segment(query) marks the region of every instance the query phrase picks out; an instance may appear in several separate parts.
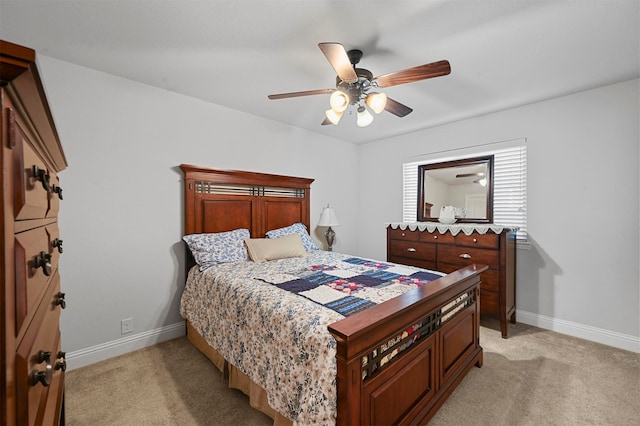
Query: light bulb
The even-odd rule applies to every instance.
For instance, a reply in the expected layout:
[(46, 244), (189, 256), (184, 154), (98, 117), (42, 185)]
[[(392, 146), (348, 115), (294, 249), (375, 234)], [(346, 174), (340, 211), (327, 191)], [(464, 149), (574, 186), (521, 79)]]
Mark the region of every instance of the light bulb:
[(330, 105), (333, 110), (338, 113), (344, 112), (349, 104), (349, 98), (347, 94), (341, 91), (337, 90), (331, 94), (330, 99)]
[(334, 125), (338, 125), (339, 122), (343, 114), (342, 112), (337, 112), (333, 109), (325, 110), (325, 114), (328, 120)]
[(373, 120), (373, 117), (364, 106), (360, 106), (357, 110), (357, 125), (360, 127), (365, 127), (371, 124)]
[(380, 114), (385, 109), (387, 101), (387, 96), (385, 93), (371, 92), (366, 98), (365, 102), (376, 114)]

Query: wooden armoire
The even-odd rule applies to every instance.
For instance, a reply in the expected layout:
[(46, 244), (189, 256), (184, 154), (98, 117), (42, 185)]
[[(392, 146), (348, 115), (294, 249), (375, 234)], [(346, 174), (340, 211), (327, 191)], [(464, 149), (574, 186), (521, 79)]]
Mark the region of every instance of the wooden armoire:
[(58, 226), (58, 212), (63, 199), (63, 191), (57, 174), (67, 166), (36, 64), (34, 50), (0, 40), (0, 72), (1, 108), (0, 138), (2, 145), (2, 189), (3, 205), (0, 229), (3, 241), (1, 252), (2, 262), (2, 285), (0, 296), (1, 339), (0, 356), (0, 410), (2, 425), (56, 425), (64, 423), (64, 372), (66, 368), (65, 354), (62, 350), (59, 322), (65, 299), (61, 290), (58, 263), (63, 250), (63, 241)]

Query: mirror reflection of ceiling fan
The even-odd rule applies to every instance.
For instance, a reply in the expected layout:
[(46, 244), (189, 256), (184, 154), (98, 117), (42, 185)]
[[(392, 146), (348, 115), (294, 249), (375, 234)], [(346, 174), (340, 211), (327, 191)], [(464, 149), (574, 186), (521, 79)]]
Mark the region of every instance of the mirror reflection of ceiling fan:
[(487, 181), (486, 180), (485, 173), (483, 172), (479, 172), (477, 173), (466, 173), (458, 174), (454, 177), (458, 178), (477, 177), (479, 178), (472, 181), (475, 183), (479, 184), (483, 186), (486, 186)]
[(369, 112), (367, 107), (377, 114), (386, 111), (403, 118), (414, 110), (390, 98), (384, 93), (376, 91), (379, 89), (441, 76), (448, 75), (451, 71), (449, 62), (445, 60), (422, 65), (375, 77), (369, 70), (356, 67), (363, 55), (363, 51), (355, 49), (346, 51), (341, 43), (326, 42), (317, 44), (337, 73), (335, 89), (321, 89), (269, 95), (270, 100), (324, 94), (330, 94), (330, 109), (325, 112), (326, 117), (322, 125), (332, 124), (337, 126), (346, 108), (352, 105), (357, 109), (357, 125), (361, 127), (368, 126), (373, 121), (373, 117)]

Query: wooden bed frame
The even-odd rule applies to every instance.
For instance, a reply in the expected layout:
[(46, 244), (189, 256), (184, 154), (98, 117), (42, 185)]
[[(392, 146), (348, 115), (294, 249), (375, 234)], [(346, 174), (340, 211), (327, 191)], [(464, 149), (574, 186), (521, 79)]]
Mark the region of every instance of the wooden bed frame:
[[(334, 323), (327, 328), (337, 341), (337, 425), (426, 424), (473, 366), (482, 367), (483, 351), (479, 343), (479, 294), (480, 274), (487, 266), (472, 265), (456, 271), (427, 285)], [(240, 228), (249, 228), (252, 238), (264, 237), (267, 231), (302, 221), (310, 231), (310, 187), (313, 179), (250, 172), (219, 170), (183, 164), (185, 205), (184, 216), (185, 234), (227, 231)], [(193, 264), (193, 258), (187, 253), (187, 271)], [(405, 332), (410, 328), (420, 329), (409, 336)]]

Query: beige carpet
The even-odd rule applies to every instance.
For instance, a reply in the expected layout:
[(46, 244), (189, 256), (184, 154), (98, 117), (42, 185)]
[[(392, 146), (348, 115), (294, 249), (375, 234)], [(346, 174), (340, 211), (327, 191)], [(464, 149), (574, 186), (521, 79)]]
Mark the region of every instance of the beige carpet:
[[(484, 367), (472, 370), (432, 420), (431, 425), (640, 425), (640, 355), (520, 324), (510, 325), (510, 339), (501, 339), (496, 323), (488, 322), (481, 329), (481, 343), (484, 348)], [(68, 426), (88, 425), (271, 425), (271, 419), (250, 408), (246, 397), (238, 391), (228, 389), (219, 372), (184, 338), (179, 338), (99, 363), (68, 372), (66, 378), (66, 413)]]

